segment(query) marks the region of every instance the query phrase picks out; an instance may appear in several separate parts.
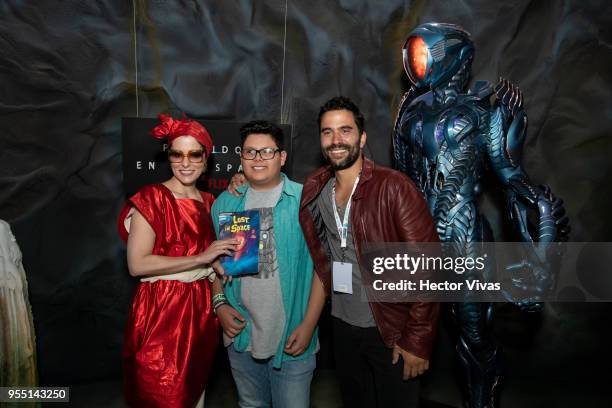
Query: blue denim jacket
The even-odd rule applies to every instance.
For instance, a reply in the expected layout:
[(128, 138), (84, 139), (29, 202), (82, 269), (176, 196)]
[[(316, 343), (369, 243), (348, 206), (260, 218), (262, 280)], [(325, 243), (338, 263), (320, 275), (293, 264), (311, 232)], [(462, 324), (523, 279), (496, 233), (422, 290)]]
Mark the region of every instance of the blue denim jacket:
[[(274, 357), (273, 366), (279, 368), (282, 362), (288, 360), (299, 360), (310, 356), (315, 350), (317, 344), (318, 328), (314, 330), (310, 345), (304, 353), (298, 356), (294, 357), (284, 353), (284, 347), (289, 336), (296, 327), (302, 322), (307, 309), (313, 274), (313, 263), (300, 226), (298, 216), (302, 188), (301, 184), (291, 181), (285, 174), (280, 173), (284, 183), (282, 192), (278, 202), (273, 211), (273, 223), (276, 246), (276, 255), (279, 268), (281, 290), (286, 320), (286, 324), (282, 338)], [(237, 352), (244, 352), (249, 345), (252, 322), (241, 301), (241, 278), (236, 278), (226, 284), (224, 290), (229, 303), (246, 319), (247, 324), (240, 333), (234, 339), (234, 346)], [(239, 186), (238, 191), (242, 193), (241, 197), (236, 197), (225, 191), (217, 198), (212, 207), (211, 214), (217, 237), (219, 232), (219, 213), (224, 212), (244, 211), (246, 193), (248, 185)]]

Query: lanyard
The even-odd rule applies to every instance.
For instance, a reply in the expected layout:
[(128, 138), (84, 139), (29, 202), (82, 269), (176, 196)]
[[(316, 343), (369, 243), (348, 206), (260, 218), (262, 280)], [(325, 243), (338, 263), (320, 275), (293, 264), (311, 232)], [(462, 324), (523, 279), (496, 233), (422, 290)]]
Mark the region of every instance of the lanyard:
[(340, 238), (341, 242), (341, 248), (347, 248), (348, 227), (349, 215), (352, 203), (351, 200), (356, 188), (360, 178), (361, 177), (357, 176), (355, 181), (345, 209), (343, 222), (340, 219), (338, 213), (335, 196), (335, 180), (333, 185), (332, 194), (332, 198), (333, 210), (336, 224)]

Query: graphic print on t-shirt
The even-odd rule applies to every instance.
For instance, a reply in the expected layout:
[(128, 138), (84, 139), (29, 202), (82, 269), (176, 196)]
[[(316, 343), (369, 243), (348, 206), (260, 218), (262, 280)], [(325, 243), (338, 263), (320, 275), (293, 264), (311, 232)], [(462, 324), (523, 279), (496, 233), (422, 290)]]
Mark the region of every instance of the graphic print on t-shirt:
[(260, 235), (259, 258), (259, 274), (255, 276), (259, 279), (267, 279), (274, 276), (278, 271), (278, 265), (276, 261), (275, 241), (274, 234), (272, 212), (273, 214), (273, 208), (259, 208), (260, 216)]

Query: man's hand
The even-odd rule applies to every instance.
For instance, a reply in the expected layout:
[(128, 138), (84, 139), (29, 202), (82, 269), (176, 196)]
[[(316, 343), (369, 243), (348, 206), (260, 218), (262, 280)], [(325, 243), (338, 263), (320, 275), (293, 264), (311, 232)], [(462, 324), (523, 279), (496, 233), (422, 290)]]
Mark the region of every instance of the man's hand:
[(238, 197), (242, 194), (241, 193), (237, 191), (237, 188), (242, 185), (246, 183), (246, 179), (243, 173), (236, 173), (231, 179), (227, 189), (229, 193), (237, 197)]
[(404, 362), (403, 371), (403, 380), (414, 378), (419, 375), (422, 375), (429, 367), (429, 361), (418, 357), (409, 352), (404, 350), (396, 344), (393, 347), (393, 355), (392, 364), (396, 364), (399, 360), (400, 354)]
[(284, 352), (292, 356), (297, 356), (303, 353), (308, 347), (311, 341), (314, 329), (314, 327), (303, 322), (297, 326), (288, 338), (287, 342), (284, 349)]
[(224, 285), (227, 281), (231, 282), (232, 281), (232, 277), (231, 275), (227, 276), (221, 263), (219, 260), (215, 260), (212, 264), (212, 266), (218, 277), (222, 278)]
[(218, 317), (224, 332), (228, 337), (232, 338), (239, 334), (245, 326), (246, 322), (243, 316), (235, 309), (228, 304), (223, 304), (217, 308), (217, 315)]

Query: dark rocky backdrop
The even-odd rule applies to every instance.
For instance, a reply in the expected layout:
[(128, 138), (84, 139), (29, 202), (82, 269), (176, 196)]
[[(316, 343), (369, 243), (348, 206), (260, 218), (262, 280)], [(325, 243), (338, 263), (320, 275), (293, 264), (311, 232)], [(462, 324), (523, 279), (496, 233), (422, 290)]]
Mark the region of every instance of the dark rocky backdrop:
[[(390, 133), (398, 101), (407, 85), (401, 65), (401, 46), (406, 36), (419, 22), (436, 21), (458, 23), (471, 32), (476, 46), (473, 77), (495, 81), (501, 74), (522, 88), (530, 124), (523, 165), (536, 182), (547, 182), (565, 201), (572, 223), (574, 241), (611, 241), (612, 176), (612, 7), (608, 1), (492, 1), (308, 0), (233, 0), (38, 1), (4, 0), (0, 2), (0, 217), (10, 222), (24, 255), (37, 334), (40, 380), (46, 385), (66, 385), (120, 378), (120, 351), (124, 323), (134, 283), (126, 272), (125, 249), (116, 232), (115, 220), (123, 200), (121, 164), (121, 117), (152, 117), (163, 111), (203, 118), (243, 121), (262, 117), (293, 125), (294, 158), (292, 172), (299, 181), (320, 163), (315, 114), (326, 99), (341, 93), (354, 99), (366, 115), (369, 153), (379, 163), (390, 164)], [(524, 317), (507, 305), (499, 308), (497, 329), (510, 356), (511, 373), (533, 384), (545, 380), (548, 391), (576, 401), (586, 392), (610, 393), (596, 385), (611, 361), (610, 305), (550, 304), (540, 317)], [(485, 198), (484, 207), (503, 240), (503, 224), (498, 191)], [(445, 368), (450, 365), (446, 343), (438, 358), (438, 372), (432, 372), (432, 384), (444, 384)]]

